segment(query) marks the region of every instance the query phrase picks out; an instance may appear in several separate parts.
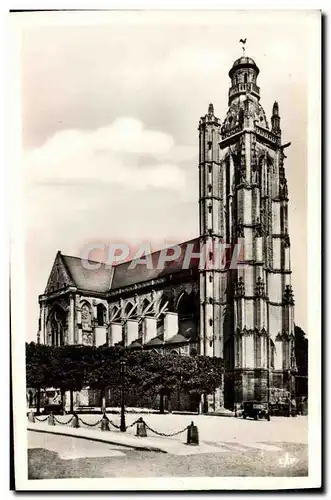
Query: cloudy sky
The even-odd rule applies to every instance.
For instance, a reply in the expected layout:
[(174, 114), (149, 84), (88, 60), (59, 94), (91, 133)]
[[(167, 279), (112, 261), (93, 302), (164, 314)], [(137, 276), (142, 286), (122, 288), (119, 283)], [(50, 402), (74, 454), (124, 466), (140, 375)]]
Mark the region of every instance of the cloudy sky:
[(292, 141), (287, 151), (286, 168), (290, 194), (289, 223), (292, 246), (293, 283), (296, 300), (296, 323), (307, 329), (306, 239), (307, 235), (306, 207), (307, 85), (310, 17), (301, 13), (258, 13), (221, 11), (172, 13), (114, 12), (103, 13), (101, 24), (91, 12), (80, 16), (74, 13), (39, 15), (37, 24), (30, 21), (21, 28), (21, 75), (23, 160), (25, 185), (26, 251), (27, 274), (26, 281), (28, 340), (35, 340), (38, 320), (38, 294), (43, 293), (56, 252), (60, 249), (65, 254), (78, 255), (87, 243), (124, 241), (136, 246), (141, 240), (150, 242), (156, 248), (198, 236), (198, 206), (197, 129), (199, 117), (207, 112), (209, 102), (213, 102), (216, 115), (223, 119), (226, 112), (229, 81), (228, 72), (235, 59), (241, 56), (239, 38), (248, 37), (246, 54), (254, 58), (260, 69), (258, 83), (261, 89), (261, 102), (269, 118), (274, 100), (279, 102), (284, 142)]

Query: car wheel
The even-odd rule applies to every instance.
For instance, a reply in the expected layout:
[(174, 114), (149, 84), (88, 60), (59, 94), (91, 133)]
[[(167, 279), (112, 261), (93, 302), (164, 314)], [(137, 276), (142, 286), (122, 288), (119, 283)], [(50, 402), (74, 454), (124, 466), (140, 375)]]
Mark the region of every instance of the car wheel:
[(254, 419), (256, 420), (260, 419), (259, 418), (258, 414), (255, 414)]

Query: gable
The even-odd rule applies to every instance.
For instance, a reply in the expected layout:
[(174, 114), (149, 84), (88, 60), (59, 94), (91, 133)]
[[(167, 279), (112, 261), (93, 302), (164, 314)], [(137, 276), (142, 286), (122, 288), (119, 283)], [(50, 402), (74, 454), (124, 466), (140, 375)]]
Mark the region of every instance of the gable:
[(45, 290), (45, 294), (53, 292), (64, 288), (68, 286), (75, 286), (75, 285), (65, 264), (63, 260), (62, 256), (60, 252), (58, 252), (55, 259)]

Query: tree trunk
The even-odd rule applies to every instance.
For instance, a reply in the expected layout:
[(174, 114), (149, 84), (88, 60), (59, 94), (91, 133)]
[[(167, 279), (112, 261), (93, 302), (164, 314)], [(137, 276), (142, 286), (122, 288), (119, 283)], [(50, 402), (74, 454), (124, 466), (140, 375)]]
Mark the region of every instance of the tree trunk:
[(168, 403), (168, 409), (169, 413), (172, 413), (172, 407), (171, 394), (169, 394), (167, 395)]
[(161, 414), (164, 414), (164, 394), (162, 393), (160, 393), (160, 399), (159, 406), (159, 410)]
[(70, 411), (71, 415), (73, 413), (74, 405), (74, 392), (71, 388), (70, 391)]
[(65, 392), (62, 388), (60, 391), (61, 397), (61, 408), (63, 412), (65, 408)]
[(207, 394), (203, 394), (203, 413), (206, 414), (208, 413), (208, 396)]
[(39, 387), (38, 386), (37, 393), (36, 410), (37, 415), (40, 414), (40, 405), (41, 395), (41, 391)]

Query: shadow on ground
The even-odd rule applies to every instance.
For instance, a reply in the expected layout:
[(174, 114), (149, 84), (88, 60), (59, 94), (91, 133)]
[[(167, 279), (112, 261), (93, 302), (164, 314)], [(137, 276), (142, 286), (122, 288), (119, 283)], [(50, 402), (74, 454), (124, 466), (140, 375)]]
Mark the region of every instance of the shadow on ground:
[(58, 454), (43, 448), (33, 448), (28, 450), (28, 479), (92, 478), (121, 477), (180, 477), (197, 476), (214, 477), (245, 476), (264, 477), (268, 476), (289, 477), (302, 477), (308, 475), (307, 445), (288, 443), (281, 443), (282, 452), (265, 452), (257, 450), (251, 450), (244, 452), (216, 453), (197, 454), (188, 456), (177, 456), (137, 450), (128, 450), (123, 456), (115, 457), (81, 458), (65, 460), (59, 458)]

